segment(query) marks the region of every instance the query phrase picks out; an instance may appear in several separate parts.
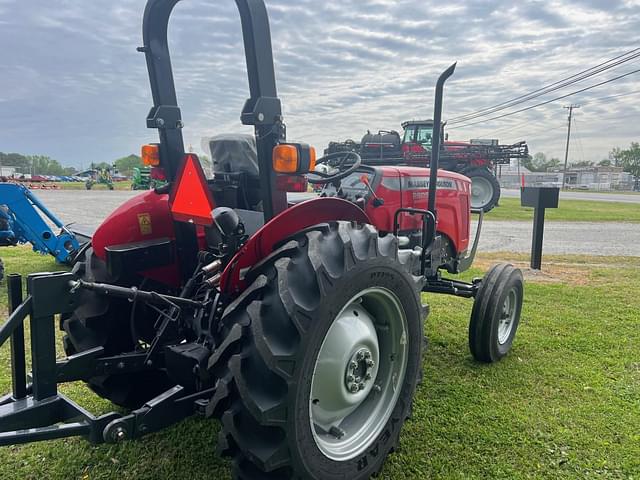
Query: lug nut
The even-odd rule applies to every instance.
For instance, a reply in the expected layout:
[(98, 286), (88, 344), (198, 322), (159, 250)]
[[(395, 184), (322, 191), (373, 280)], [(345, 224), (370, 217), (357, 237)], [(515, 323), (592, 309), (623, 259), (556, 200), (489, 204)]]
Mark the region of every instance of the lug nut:
[(359, 382), (358, 388), (359, 390), (363, 390), (365, 388), (365, 384), (361, 382), (360, 384)]
[(365, 380), (370, 380), (372, 377), (370, 373), (367, 373), (365, 377)]
[(357, 354), (357, 359), (360, 360), (364, 359), (365, 355), (364, 352), (360, 351)]
[(352, 383), (355, 379), (353, 375), (349, 375), (347, 378), (347, 381), (351, 383), (351, 381)]
[(354, 384), (353, 383), (350, 387), (350, 392), (352, 393), (356, 393), (360, 390), (359, 389), (358, 385)]
[(375, 364), (376, 363), (372, 360), (367, 360), (366, 364), (367, 364), (368, 367), (373, 367)]
[(371, 352), (367, 351), (364, 353), (364, 357), (367, 359), (371, 358)]
[(352, 370), (356, 370), (358, 367), (358, 366), (357, 362), (353, 361), (350, 363), (350, 367)]

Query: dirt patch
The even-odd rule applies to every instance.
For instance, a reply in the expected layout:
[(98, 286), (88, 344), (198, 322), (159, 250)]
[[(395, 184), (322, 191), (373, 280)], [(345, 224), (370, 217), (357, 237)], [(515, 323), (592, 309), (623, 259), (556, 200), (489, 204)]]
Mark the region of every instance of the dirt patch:
[(523, 272), (525, 281), (530, 281), (544, 283), (560, 283), (584, 286), (591, 283), (591, 273), (589, 269), (581, 267), (551, 264), (546, 264), (543, 271), (537, 270), (533, 270), (529, 268), (523, 268)]
[(494, 264), (501, 261), (508, 262), (521, 269), (523, 273), (525, 281), (529, 282), (546, 283), (557, 283), (577, 285), (587, 285), (591, 283), (591, 265), (556, 262), (543, 262), (542, 270), (534, 270), (530, 268), (529, 261), (521, 259), (517, 260), (507, 258), (501, 259), (496, 258), (488, 259), (481, 258), (474, 262), (474, 266), (486, 271)]

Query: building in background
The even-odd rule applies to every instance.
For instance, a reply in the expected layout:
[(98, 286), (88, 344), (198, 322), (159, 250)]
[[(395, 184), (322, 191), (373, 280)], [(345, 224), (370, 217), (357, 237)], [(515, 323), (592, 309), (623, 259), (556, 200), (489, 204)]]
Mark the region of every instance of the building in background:
[[(633, 186), (633, 177), (628, 173), (624, 172), (622, 167), (608, 166), (593, 166), (591, 167), (572, 167), (567, 170), (565, 182), (568, 188), (591, 190), (632, 190)], [(562, 169), (556, 169), (553, 171), (562, 174)]]
[(533, 187), (560, 187), (562, 183), (562, 175), (555, 172), (532, 172), (523, 166), (518, 164), (518, 160), (512, 160), (510, 165), (497, 165), (496, 175), (500, 183), (503, 188), (520, 188), (522, 184), (522, 176), (524, 175), (525, 185)]
[[(588, 190), (608, 190), (629, 191), (633, 190), (633, 178), (630, 174), (623, 171), (622, 167), (606, 166), (593, 166), (589, 167), (572, 167), (567, 170), (566, 183), (568, 188)], [(548, 172), (531, 172), (522, 165), (518, 166), (518, 162), (514, 160), (510, 165), (498, 165), (495, 173), (503, 188), (520, 188), (523, 174), (526, 186), (547, 187), (562, 187), (563, 169), (558, 168)]]
[(0, 166), (0, 176), (5, 177), (12, 177), (15, 175), (16, 171), (16, 167), (10, 166)]

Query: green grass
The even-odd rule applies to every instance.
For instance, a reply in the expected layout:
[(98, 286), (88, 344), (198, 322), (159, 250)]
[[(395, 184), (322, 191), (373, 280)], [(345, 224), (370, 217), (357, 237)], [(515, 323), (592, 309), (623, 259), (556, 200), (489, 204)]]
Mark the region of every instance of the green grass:
[[(640, 296), (631, 292), (640, 292), (640, 258), (618, 258), (619, 271), (609, 267), (605, 257), (554, 257), (545, 258), (546, 275), (527, 282), (523, 318), (512, 353), (497, 365), (480, 365), (471, 360), (466, 341), (471, 301), (443, 296), (424, 296), (433, 309), (425, 329), (431, 345), (424, 359), (425, 380), (416, 393), (413, 418), (405, 424), (399, 450), (389, 457), (380, 479), (529, 479), (640, 478)], [(91, 446), (79, 438), (21, 446), (0, 448), (0, 479), (219, 479), (231, 478), (227, 462), (215, 456), (217, 421), (192, 419), (136, 442), (113, 446)], [(58, 269), (50, 259), (19, 249), (1, 249), (8, 271), (25, 273)], [(108, 411), (110, 405), (91, 394), (81, 384), (64, 385), (64, 392), (97, 414)], [(0, 390), (10, 390), (7, 346), (0, 348)], [(479, 258), (478, 265), (483, 268), (504, 255), (493, 254)], [(509, 254), (506, 258), (521, 262), (526, 258)], [(6, 309), (6, 301), (2, 297), (0, 309)], [(479, 269), (464, 276), (479, 275)]]
[[(579, 200), (568, 200), (560, 199), (559, 209), (547, 209), (545, 218), (549, 221), (594, 222), (629, 222), (640, 223), (640, 204), (617, 202), (585, 201)], [(486, 220), (533, 220), (533, 208), (521, 207), (519, 198), (504, 198), (500, 200), (499, 205), (486, 215)]]
[[(85, 182), (61, 182), (56, 184), (62, 189), (65, 190), (86, 190)], [(113, 184), (115, 190), (131, 190), (131, 180), (125, 180), (127, 181), (115, 182)], [(91, 189), (108, 190), (107, 184), (100, 184), (96, 183)]]

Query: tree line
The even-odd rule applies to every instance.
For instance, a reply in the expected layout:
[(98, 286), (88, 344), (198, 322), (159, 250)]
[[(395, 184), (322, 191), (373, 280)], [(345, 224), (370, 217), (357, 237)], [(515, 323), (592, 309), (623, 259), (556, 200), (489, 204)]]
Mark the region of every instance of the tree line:
[[(22, 174), (45, 175), (53, 175), (57, 176), (66, 175), (74, 175), (80, 172), (74, 167), (63, 166), (59, 161), (43, 155), (25, 155), (17, 153), (6, 153), (0, 152), (0, 166), (11, 167), (15, 167), (17, 172)], [(91, 169), (116, 169), (121, 175), (130, 176), (133, 174), (134, 168), (143, 166), (141, 156), (132, 154), (115, 160), (112, 164), (106, 162), (92, 163), (87, 167)], [(200, 155), (200, 159), (204, 169), (211, 169), (211, 161), (204, 155)]]
[(15, 167), (18, 173), (46, 175), (72, 175), (77, 173), (77, 169), (73, 167), (66, 167), (56, 160), (44, 155), (24, 155), (17, 153), (8, 153), (0, 152), (0, 166), (6, 166)]
[[(0, 166), (11, 167), (15, 167), (17, 173), (39, 175), (53, 175), (57, 176), (66, 175), (74, 175), (80, 172), (78, 169), (72, 166), (64, 166), (57, 160), (45, 155), (25, 155), (18, 153), (8, 153), (0, 152)], [(133, 174), (133, 168), (142, 166), (142, 162), (141, 157), (133, 154), (128, 156), (117, 159), (111, 164), (106, 162), (92, 163), (87, 167), (93, 169), (112, 169), (114, 166), (121, 174), (129, 176)]]

